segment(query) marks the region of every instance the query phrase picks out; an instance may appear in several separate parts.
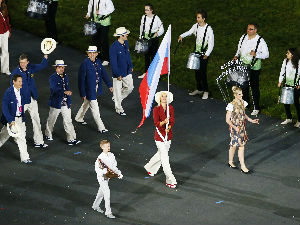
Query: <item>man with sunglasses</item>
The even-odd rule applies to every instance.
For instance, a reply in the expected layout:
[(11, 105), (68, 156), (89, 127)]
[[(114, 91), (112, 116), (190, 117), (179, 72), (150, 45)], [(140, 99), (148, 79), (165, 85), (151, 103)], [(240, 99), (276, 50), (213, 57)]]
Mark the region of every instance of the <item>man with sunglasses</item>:
[[(261, 60), (269, 57), (269, 53), (267, 45), (265, 41), (261, 36), (257, 34), (257, 24), (253, 23), (249, 23), (247, 27), (247, 34), (245, 34), (241, 37), (238, 45), (238, 49), (233, 59), (233, 60), (237, 60), (238, 58), (249, 68), (248, 73), (249, 71), (250, 84), (253, 97), (254, 105), (254, 109), (251, 114), (252, 115), (257, 116), (260, 110), (259, 100), (260, 98), (259, 81), (259, 77), (261, 70)], [(243, 95), (243, 99), (247, 102), (249, 102), (249, 86), (242, 87)]]

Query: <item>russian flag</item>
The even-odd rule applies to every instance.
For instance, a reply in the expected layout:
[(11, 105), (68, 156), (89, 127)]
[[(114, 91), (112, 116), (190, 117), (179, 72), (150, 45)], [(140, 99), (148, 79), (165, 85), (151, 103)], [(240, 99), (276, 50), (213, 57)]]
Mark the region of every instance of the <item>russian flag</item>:
[(140, 85), (139, 90), (142, 105), (143, 109), (143, 116), (142, 120), (137, 128), (141, 127), (143, 124), (145, 119), (149, 117), (153, 101), (157, 88), (159, 80), (161, 75), (170, 73), (170, 56), (171, 34), (171, 25), (169, 25), (168, 29), (153, 60), (150, 65), (147, 72)]

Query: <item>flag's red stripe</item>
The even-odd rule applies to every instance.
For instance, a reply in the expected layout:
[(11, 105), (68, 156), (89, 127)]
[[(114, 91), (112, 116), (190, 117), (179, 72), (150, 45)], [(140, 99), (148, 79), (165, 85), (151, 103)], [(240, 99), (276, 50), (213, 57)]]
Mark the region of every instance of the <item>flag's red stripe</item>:
[(168, 57), (165, 57), (164, 60), (161, 72), (161, 75), (168, 74)]

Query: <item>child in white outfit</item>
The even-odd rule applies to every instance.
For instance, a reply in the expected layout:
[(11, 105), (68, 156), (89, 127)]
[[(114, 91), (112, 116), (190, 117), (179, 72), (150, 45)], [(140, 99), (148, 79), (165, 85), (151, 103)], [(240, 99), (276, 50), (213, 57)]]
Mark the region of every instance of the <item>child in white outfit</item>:
[[(98, 157), (95, 163), (95, 170), (97, 174), (97, 178), (100, 186), (95, 200), (92, 207), (95, 210), (101, 213), (105, 212), (100, 208), (100, 202), (101, 204), (103, 197), (105, 201), (105, 207), (106, 211), (105, 214), (107, 217), (112, 219), (116, 217), (111, 213), (110, 200), (110, 191), (108, 183), (109, 179), (105, 175), (108, 171), (107, 167), (116, 174), (117, 174), (119, 179), (120, 179), (124, 178), (121, 172), (117, 167), (117, 162), (113, 153), (110, 152), (110, 142), (106, 140), (102, 140), (100, 143), (100, 147), (103, 151)], [(101, 159), (102, 163), (101, 165), (100, 161)], [(104, 166), (102, 165), (105, 164)]]

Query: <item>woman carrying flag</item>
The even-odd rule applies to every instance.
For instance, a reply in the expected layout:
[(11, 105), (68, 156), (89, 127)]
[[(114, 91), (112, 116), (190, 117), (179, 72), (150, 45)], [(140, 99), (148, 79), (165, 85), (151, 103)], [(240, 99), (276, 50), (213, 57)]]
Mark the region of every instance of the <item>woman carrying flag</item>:
[(173, 93), (166, 91), (162, 91), (155, 94), (155, 100), (158, 104), (153, 110), (153, 114), (154, 124), (156, 128), (154, 137), (156, 145), (158, 149), (157, 153), (156, 153), (144, 167), (150, 176), (154, 176), (162, 166), (164, 172), (166, 176), (166, 185), (170, 188), (176, 188), (177, 182), (172, 172), (169, 161), (169, 157), (168, 153), (170, 148), (172, 136), (172, 129), (174, 125), (175, 120), (174, 115), (174, 108), (170, 104), (173, 100)]

